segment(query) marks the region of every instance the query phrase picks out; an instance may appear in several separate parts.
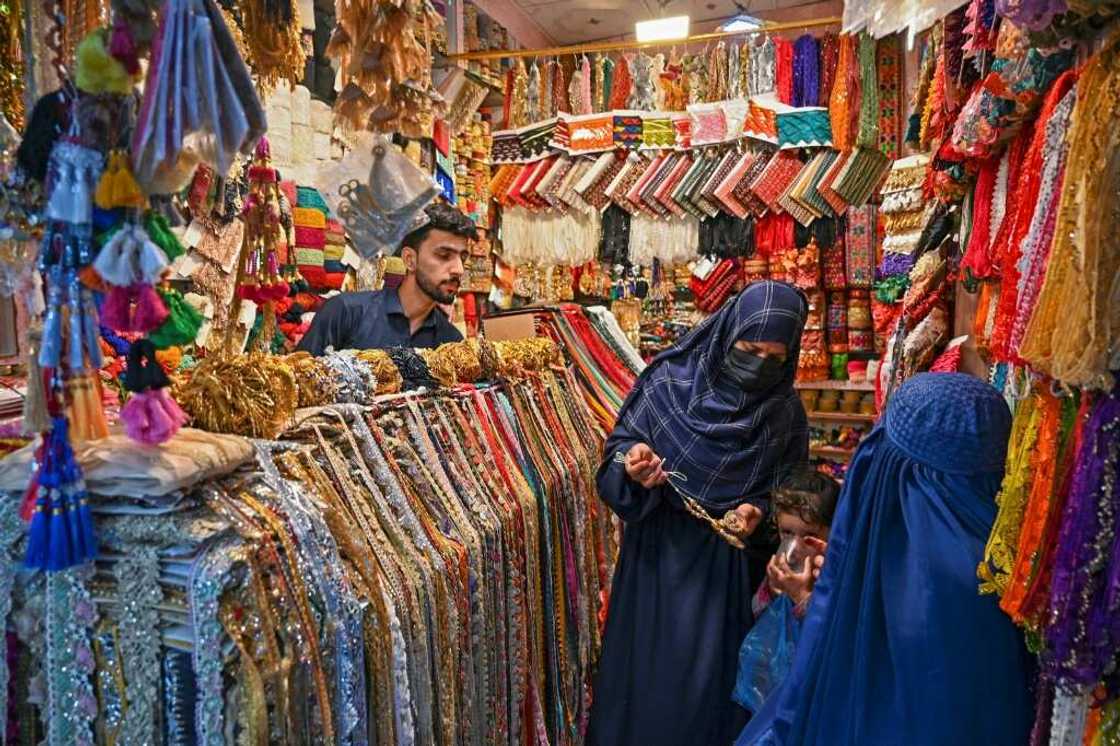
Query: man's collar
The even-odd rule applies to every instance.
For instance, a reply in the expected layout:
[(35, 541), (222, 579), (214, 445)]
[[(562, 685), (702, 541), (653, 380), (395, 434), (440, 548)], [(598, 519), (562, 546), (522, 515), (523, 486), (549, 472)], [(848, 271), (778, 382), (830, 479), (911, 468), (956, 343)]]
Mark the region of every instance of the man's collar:
[[(397, 289), (385, 288), (385, 307), (387, 315), (398, 315), (407, 318), (400, 301), (399, 294)], [(436, 324), (436, 318), (434, 313), (439, 307), (433, 306), (421, 324), (420, 328), (434, 328)]]

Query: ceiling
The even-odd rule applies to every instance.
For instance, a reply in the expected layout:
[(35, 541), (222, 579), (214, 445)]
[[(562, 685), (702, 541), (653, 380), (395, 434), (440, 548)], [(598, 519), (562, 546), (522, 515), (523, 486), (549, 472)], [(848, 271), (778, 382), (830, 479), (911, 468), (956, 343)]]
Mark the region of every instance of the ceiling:
[[(635, 21), (665, 16), (686, 15), (691, 16), (693, 33), (711, 30), (718, 21), (739, 13), (735, 0), (513, 0), (514, 4), (546, 35), (557, 44), (571, 44), (632, 35)], [(799, 20), (803, 18), (837, 14), (843, 3), (814, 0), (739, 0), (738, 5), (747, 9), (753, 15), (772, 20)], [(659, 8), (660, 2), (665, 2), (664, 11)]]

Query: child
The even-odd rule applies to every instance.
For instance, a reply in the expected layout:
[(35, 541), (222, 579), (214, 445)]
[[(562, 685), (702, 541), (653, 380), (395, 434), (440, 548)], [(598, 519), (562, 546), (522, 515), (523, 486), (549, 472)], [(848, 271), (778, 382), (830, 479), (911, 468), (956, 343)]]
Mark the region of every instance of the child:
[(767, 577), (751, 602), (756, 622), (744, 640), (740, 651), (739, 672), (733, 699), (747, 710), (756, 712), (769, 693), (776, 688), (789, 669), (801, 621), (810, 600), (813, 586), (823, 565), (829, 530), (841, 486), (832, 478), (807, 466), (794, 471), (772, 495), (772, 512), (782, 544), (767, 566)]

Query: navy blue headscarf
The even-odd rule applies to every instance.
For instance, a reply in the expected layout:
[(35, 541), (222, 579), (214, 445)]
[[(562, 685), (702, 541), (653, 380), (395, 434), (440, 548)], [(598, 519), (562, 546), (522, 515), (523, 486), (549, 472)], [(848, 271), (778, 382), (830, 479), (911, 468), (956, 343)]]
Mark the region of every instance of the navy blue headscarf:
[[(644, 370), (624, 403), (605, 449), (608, 457), (636, 442), (646, 442), (664, 461), (663, 469), (684, 474), (685, 480), (674, 480), (674, 485), (711, 511), (722, 511), (767, 494), (781, 477), (782, 466), (805, 459), (807, 447), (805, 413), (793, 386), (799, 356), (801, 335), (807, 314), (807, 302), (799, 290), (783, 283), (764, 281), (750, 285), (671, 348), (662, 353)], [(768, 390), (747, 394), (719, 376), (723, 360), (736, 341), (784, 343), (789, 349), (782, 380)]]
[(907, 381), (892, 398), (884, 419), (861, 444), (847, 473), (833, 524), (823, 572), (814, 590), (790, 674), (744, 730), (735, 746), (945, 746), (950, 744), (1021, 745), (1028, 742), (1032, 713), (1029, 691), (1029, 657), (1019, 632), (999, 608), (995, 596), (979, 596), (976, 570), (997, 511), (994, 498), (1000, 486), (1010, 428), (1010, 411), (994, 387), (963, 374), (921, 374)]

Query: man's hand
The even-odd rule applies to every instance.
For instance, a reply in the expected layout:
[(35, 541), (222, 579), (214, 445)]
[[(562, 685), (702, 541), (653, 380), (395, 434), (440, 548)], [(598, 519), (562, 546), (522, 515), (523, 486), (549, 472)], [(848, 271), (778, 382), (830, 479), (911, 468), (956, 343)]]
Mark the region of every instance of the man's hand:
[(655, 454), (649, 446), (643, 443), (638, 443), (631, 448), (626, 457), (625, 468), (627, 475), (634, 481), (649, 489), (667, 483), (668, 477), (662, 467), (662, 459)]
[(749, 503), (744, 503), (726, 514), (722, 520), (723, 526), (742, 541), (751, 535), (761, 523), (763, 516), (762, 511), (757, 507)]

